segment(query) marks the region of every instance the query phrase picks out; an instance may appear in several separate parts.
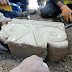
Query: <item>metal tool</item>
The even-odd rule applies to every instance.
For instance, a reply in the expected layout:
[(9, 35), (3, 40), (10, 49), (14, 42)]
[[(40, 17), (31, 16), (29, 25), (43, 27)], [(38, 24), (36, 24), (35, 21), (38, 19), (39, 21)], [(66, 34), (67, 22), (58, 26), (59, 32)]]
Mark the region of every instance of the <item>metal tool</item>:
[(72, 21), (71, 23), (69, 18), (69, 24), (67, 25), (66, 26), (66, 22), (63, 18), (62, 16), (61, 21), (64, 23), (65, 29), (72, 27)]

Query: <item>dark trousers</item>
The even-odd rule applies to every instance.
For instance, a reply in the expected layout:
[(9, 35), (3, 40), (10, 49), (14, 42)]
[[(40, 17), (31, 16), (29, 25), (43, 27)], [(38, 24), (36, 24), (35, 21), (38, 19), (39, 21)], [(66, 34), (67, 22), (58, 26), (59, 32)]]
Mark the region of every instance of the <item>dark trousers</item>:
[[(55, 17), (61, 13), (61, 11), (59, 7), (58, 7), (49, 0), (46, 4), (45, 6), (41, 11), (41, 16), (47, 18), (51, 17)], [(72, 8), (72, 4), (69, 4), (68, 6), (71, 10)]]

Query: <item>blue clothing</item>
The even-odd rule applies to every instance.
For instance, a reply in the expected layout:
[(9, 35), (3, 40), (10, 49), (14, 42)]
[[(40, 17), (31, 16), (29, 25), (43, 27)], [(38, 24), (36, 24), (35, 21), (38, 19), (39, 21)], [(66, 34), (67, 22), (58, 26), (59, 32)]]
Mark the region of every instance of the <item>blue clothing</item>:
[(10, 1), (10, 4), (12, 8), (13, 12), (22, 12), (22, 10), (23, 9), (19, 8), (19, 4), (11, 3)]
[[(18, 8), (17, 6), (10, 5), (12, 6), (12, 10), (13, 10), (13, 12), (10, 11), (0, 10), (0, 12), (2, 12), (4, 14), (4, 16), (9, 18), (15, 18), (15, 17), (18, 17), (18, 15), (17, 12), (26, 11), (28, 7), (28, 4), (30, 4), (28, 3), (28, 0), (9, 0), (10, 2), (15, 3), (20, 6), (21, 9)], [(14, 5), (15, 5), (15, 4)], [(21, 10), (22, 9), (22, 10)]]
[(17, 11), (18, 12), (22, 12), (22, 9), (18, 7), (20, 6), (14, 3), (9, 2), (11, 3), (10, 4), (12, 7), (13, 12), (4, 10), (5, 9), (0, 9), (0, 12), (4, 14), (5, 17), (9, 18), (13, 18), (18, 17)]
[[(10, 11), (0, 10), (0, 12), (2, 12), (4, 14), (4, 16), (9, 18), (15, 18), (15, 17), (18, 17), (18, 15), (17, 12), (26, 11), (28, 7), (28, 5), (29, 3), (28, 3), (28, 0), (9, 0), (10, 2), (15, 3), (20, 6), (21, 9), (18, 8), (17, 6), (14, 6), (15, 4), (10, 6), (12, 6), (12, 10), (13, 10), (13, 12)], [(22, 9), (22, 10), (21, 10)]]
[(13, 19), (12, 18), (18, 17), (18, 14), (15, 12), (8, 11), (2, 10), (0, 10), (0, 12), (4, 14), (5, 17)]
[(48, 18), (49, 17), (54, 17), (58, 15), (60, 13), (61, 13), (60, 9), (50, 1), (48, 1), (45, 6), (41, 11), (41, 16), (44, 17)]
[(27, 0), (9, 0), (10, 2), (19, 4), (22, 10), (22, 11), (26, 11), (28, 8), (29, 1)]
[[(47, 18), (51, 17), (55, 17), (61, 13), (61, 12), (60, 8), (53, 3), (52, 4), (51, 0), (47, 1), (47, 2), (45, 6), (41, 11), (41, 16)], [(70, 7), (72, 10), (72, 4), (69, 4), (68, 7)], [(56, 1), (57, 1), (58, 0), (56, 0)]]

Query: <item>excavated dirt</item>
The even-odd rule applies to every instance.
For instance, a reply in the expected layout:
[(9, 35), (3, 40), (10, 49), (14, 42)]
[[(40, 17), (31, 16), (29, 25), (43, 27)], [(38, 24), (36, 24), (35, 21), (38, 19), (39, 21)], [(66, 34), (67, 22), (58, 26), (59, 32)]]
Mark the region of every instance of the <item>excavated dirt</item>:
[[(46, 60), (45, 62), (48, 64), (50, 71), (51, 72), (72, 72), (72, 27), (67, 29), (66, 28), (66, 32), (68, 37), (69, 44), (67, 52), (64, 58), (61, 62), (57, 63), (54, 63)], [(14, 56), (9, 53), (5, 54), (0, 54), (0, 72), (8, 72), (12, 69), (19, 65), (23, 59), (24, 58), (22, 58), (15, 56)], [(54, 18), (53, 20), (52, 18), (48, 19), (42, 18), (40, 15), (40, 11), (35, 15), (31, 15), (31, 20), (37, 20), (41, 21), (39, 20), (44, 21), (61, 21), (60, 18), (61, 17)], [(25, 18), (23, 17), (24, 18), (19, 18), (21, 19)]]

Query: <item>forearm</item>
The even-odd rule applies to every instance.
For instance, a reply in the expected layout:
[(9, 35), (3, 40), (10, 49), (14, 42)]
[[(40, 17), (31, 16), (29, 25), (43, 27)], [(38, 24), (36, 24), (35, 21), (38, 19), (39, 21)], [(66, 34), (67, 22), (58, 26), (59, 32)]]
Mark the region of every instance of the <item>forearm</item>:
[(60, 0), (50, 0), (52, 3), (56, 5), (60, 8), (64, 5)]
[(59, 1), (55, 4), (60, 8), (65, 5), (60, 1)]

